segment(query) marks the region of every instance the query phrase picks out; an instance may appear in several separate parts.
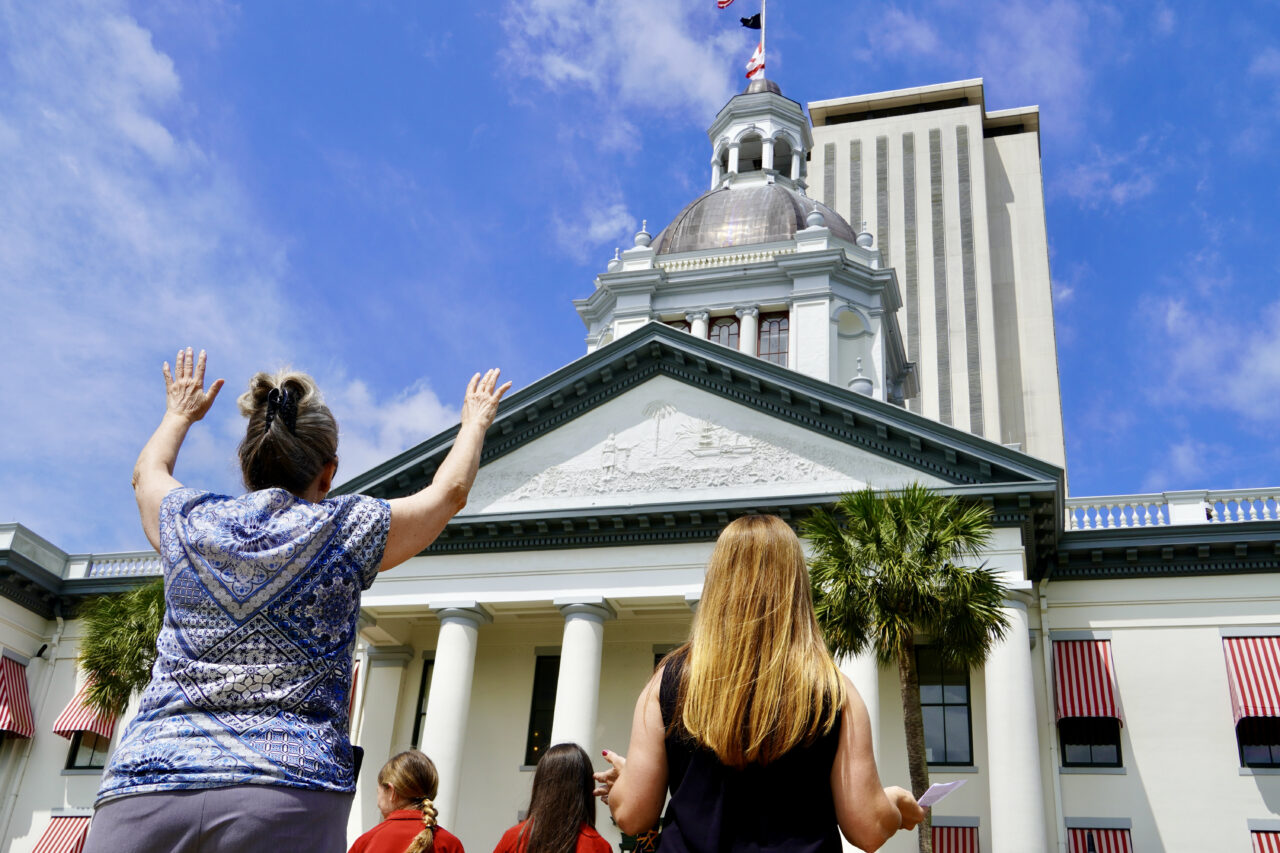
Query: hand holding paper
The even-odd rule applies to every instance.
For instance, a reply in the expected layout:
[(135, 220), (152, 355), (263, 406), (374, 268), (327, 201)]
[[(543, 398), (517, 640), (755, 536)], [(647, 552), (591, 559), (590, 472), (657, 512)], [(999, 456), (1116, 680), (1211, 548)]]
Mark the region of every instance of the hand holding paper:
[(958, 780), (953, 782), (943, 783), (934, 783), (918, 800), (919, 805), (923, 808), (931, 807), (946, 797), (957, 788), (964, 784), (966, 780)]

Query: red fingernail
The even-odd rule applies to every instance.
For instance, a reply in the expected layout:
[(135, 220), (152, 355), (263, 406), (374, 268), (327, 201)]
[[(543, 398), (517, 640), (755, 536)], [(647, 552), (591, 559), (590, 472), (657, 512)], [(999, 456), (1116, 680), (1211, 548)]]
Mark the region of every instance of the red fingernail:
[(606, 749), (601, 751), (603, 756), (607, 756), (608, 752), (608, 750)]

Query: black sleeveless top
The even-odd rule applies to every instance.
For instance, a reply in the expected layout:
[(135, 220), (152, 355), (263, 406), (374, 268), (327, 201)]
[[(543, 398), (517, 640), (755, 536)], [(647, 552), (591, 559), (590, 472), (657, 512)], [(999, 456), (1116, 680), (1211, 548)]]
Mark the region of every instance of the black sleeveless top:
[(678, 723), (674, 724), (684, 655), (669, 658), (661, 681), (659, 699), (666, 733), (665, 741), (670, 797), (659, 844), (659, 853), (763, 853), (768, 850), (789, 853), (842, 853), (830, 780), (839, 740), (840, 722), (809, 746), (798, 746), (766, 766), (752, 764), (740, 770), (722, 765), (713, 751), (696, 743)]

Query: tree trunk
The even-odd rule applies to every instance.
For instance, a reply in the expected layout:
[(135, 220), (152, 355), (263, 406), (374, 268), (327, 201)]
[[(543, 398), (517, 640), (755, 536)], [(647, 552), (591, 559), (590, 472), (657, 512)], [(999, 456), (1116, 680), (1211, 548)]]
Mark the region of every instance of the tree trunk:
[[(907, 645), (907, 650), (898, 657), (899, 676), (911, 787), (913, 795), (918, 798), (928, 789), (930, 783), (925, 750), (925, 741), (918, 678), (913, 646)], [(919, 826), (919, 853), (933, 853), (930, 810), (926, 810), (924, 820)]]

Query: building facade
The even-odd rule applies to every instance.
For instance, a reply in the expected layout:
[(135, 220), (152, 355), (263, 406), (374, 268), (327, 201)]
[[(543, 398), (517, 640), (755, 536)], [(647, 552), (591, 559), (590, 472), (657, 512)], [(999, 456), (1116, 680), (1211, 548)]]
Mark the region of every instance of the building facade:
[[(710, 188), (654, 236), (645, 227), (575, 305), (587, 328), (587, 354), (506, 399), (490, 432), (471, 502), (428, 551), (382, 577), (363, 598), (351, 738), (367, 752), (349, 828), (352, 838), (377, 822), (375, 773), (389, 754), (416, 745), (433, 757), (441, 773), (440, 821), (474, 850), (489, 850), (527, 805), (532, 769), (544, 748), (561, 741), (625, 751), (635, 701), (659, 657), (686, 638), (715, 536), (732, 518), (771, 511), (794, 523), (847, 490), (921, 483), (991, 506), (997, 533), (983, 557), (1005, 582), (1011, 631), (980, 670), (946, 670), (925, 636), (918, 649), (932, 778), (967, 783), (933, 811), (938, 851), (1251, 851), (1280, 840), (1280, 489), (1088, 498), (1067, 497), (1034, 109), (985, 113), (980, 80), (810, 104), (808, 113), (761, 80), (722, 109), (711, 128)], [(159, 574), (155, 553), (69, 555), (19, 525), (0, 525), (0, 797), (0, 838), (16, 853), (49, 849), (82, 831), (115, 730), (78, 712), (76, 602)], [(842, 662), (870, 710), (883, 781), (906, 784), (906, 752), (896, 672), (857, 658)], [(342, 489), (391, 498), (423, 487), (453, 442), (448, 430), (347, 483)], [(915, 837), (904, 833), (884, 849), (911, 851)], [(620, 841), (601, 807), (599, 829)]]

